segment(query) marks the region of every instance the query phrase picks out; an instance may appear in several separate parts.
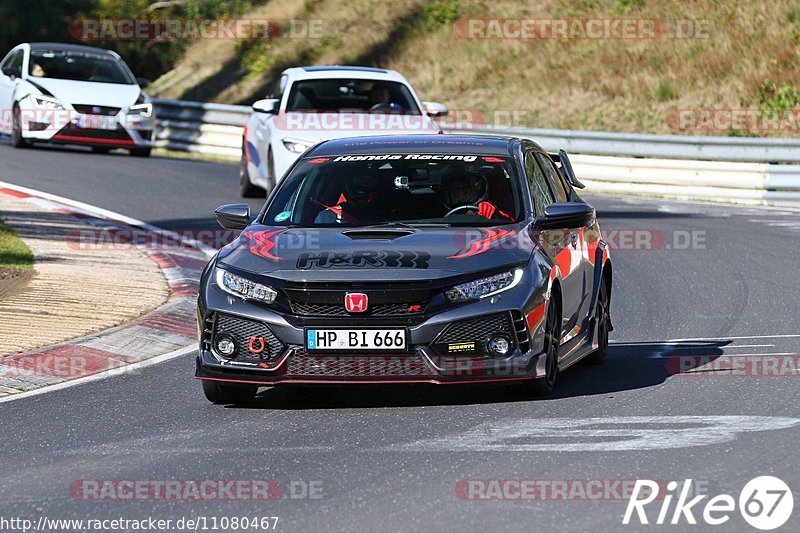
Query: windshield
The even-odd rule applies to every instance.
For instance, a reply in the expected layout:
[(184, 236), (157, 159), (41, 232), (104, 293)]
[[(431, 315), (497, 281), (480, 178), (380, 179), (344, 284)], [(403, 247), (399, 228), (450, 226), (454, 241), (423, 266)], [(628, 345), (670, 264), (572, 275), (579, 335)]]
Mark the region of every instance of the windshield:
[(282, 182), (262, 221), (268, 225), (309, 227), (395, 225), (445, 225), (479, 227), (518, 222), (524, 212), (520, 187), (512, 159), (474, 155), (448, 154), (378, 154), (372, 155), (319, 157), (303, 159)]
[(34, 77), (130, 85), (137, 83), (126, 67), (115, 57), (105, 54), (98, 54), (89, 52), (63, 51), (39, 51), (33, 50), (30, 55), (29, 74)]
[(421, 114), (407, 86), (401, 83), (359, 79), (315, 79), (296, 81), (291, 88), (286, 111), (302, 111), (306, 112), (331, 111), (355, 113), (401, 113), (417, 115)]

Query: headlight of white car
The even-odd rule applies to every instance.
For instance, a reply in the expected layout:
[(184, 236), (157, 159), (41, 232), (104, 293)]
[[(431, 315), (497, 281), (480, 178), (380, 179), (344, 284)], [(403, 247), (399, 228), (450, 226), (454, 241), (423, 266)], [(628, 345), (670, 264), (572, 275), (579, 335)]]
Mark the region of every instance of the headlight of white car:
[(41, 95), (31, 95), (32, 100), (36, 108), (41, 108), (46, 109), (61, 110), (65, 109), (60, 101), (52, 97)]
[(143, 103), (141, 104), (136, 104), (129, 107), (128, 111), (128, 115), (136, 115), (140, 116), (144, 118), (148, 118), (152, 116), (153, 108), (153, 103)]
[(290, 151), (294, 153), (302, 153), (314, 144), (312, 141), (308, 141), (300, 139), (288, 138), (284, 138), (282, 141), (285, 147)]
[(515, 270), (487, 277), (461, 284), (449, 289), (445, 293), (447, 298), (452, 302), (459, 302), (474, 299), (480, 299), (488, 297), (510, 289), (517, 285), (521, 281), (523, 274), (523, 269), (515, 269)]
[(220, 268), (215, 268), (215, 280), (218, 287), (232, 295), (244, 298), (258, 300), (267, 303), (273, 303), (278, 293), (274, 289), (270, 287), (233, 274)]

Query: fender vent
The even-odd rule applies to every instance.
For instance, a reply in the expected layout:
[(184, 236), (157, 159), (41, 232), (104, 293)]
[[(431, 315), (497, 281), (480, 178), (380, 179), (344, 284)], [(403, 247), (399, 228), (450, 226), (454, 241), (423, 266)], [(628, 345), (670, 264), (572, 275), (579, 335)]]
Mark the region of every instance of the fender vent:
[(522, 353), (527, 353), (530, 348), (530, 336), (525, 318), (519, 311), (512, 311), (512, 319), (518, 345)]

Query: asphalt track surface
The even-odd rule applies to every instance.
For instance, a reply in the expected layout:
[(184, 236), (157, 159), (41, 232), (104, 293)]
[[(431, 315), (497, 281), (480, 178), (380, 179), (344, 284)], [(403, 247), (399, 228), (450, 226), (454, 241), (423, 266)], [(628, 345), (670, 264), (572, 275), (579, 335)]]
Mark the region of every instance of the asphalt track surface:
[[(561, 375), (554, 396), (531, 400), (501, 387), (263, 390), (254, 404), (237, 408), (207, 404), (193, 375), (194, 354), (129, 374), (0, 405), (0, 427), (4, 436), (0, 456), (0, 518), (115, 518), (280, 517), (278, 531), (338, 530), (581, 531), (644, 530), (646, 526), (621, 526), (626, 504), (611, 491), (606, 499), (587, 501), (578, 492), (522, 501), (474, 500), (488, 491), (465, 492), (466, 480), (507, 479), (539, 480), (549, 484), (567, 480), (599, 480), (606, 483), (643, 478), (663, 481), (693, 479), (703, 493), (737, 495), (747, 481), (759, 475), (778, 475), (798, 494), (800, 483), (797, 443), (800, 439), (800, 386), (790, 367), (767, 375), (733, 375), (721, 370), (674, 376), (675, 355), (705, 356), (704, 362), (764, 361), (759, 355), (784, 364), (800, 351), (798, 264), (800, 257), (800, 221), (794, 212), (617, 197), (589, 199), (597, 208), (604, 231), (614, 245), (613, 344), (605, 366), (577, 365)], [(0, 145), (0, 180), (65, 196), (169, 228), (214, 228), (211, 213), (218, 204), (238, 201), (235, 165), (160, 158), (139, 159), (120, 154), (100, 155), (65, 149), (14, 150), (4, 143)], [(285, 496), (273, 501), (86, 501), (69, 492), (70, 484), (83, 480), (278, 480)], [(723, 530), (748, 530), (747, 522), (735, 511)], [(322, 486), (320, 498), (303, 498), (303, 485)], [(645, 249), (634, 249), (623, 230), (635, 230)], [(785, 530), (800, 530), (797, 507)], [(708, 526), (686, 526), (684, 520), (678, 530), (708, 530)], [(652, 504), (647, 515), (654, 522), (660, 504)], [(683, 250), (687, 235), (694, 235), (695, 245)]]

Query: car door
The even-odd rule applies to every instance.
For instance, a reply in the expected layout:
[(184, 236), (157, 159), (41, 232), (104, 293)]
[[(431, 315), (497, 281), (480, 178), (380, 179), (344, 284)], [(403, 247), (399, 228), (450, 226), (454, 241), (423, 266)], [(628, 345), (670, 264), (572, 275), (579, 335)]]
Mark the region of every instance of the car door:
[(16, 50), (8, 54), (0, 64), (1, 71), (0, 72), (0, 109), (2, 109), (2, 117), (0, 117), (0, 128), (5, 133), (10, 133), (12, 125), (12, 116), (13, 100), (16, 87), (22, 75), (22, 67), (24, 55), (24, 50)]
[[(577, 307), (576, 311), (577, 315), (575, 324), (578, 328), (574, 334), (584, 330), (588, 324), (584, 322), (588, 316), (591, 304), (592, 286), (594, 277), (593, 266), (593, 257), (589, 257), (589, 240), (593, 234), (587, 226), (569, 230), (569, 245), (572, 258), (575, 263), (571, 274), (580, 285), (580, 296), (575, 303)], [(580, 201), (580, 200), (555, 166), (549, 155), (543, 152), (537, 152), (536, 157), (544, 169), (548, 184), (552, 189), (557, 202)]]
[[(538, 239), (545, 251), (557, 264), (562, 276), (562, 319), (561, 338), (564, 339), (574, 328), (577, 322), (582, 290), (580, 276), (574, 275), (580, 263), (579, 255), (575, 251), (570, 240), (571, 234), (570, 230), (556, 229), (540, 231)], [(543, 217), (545, 208), (556, 201), (543, 168), (537, 157), (534, 149), (525, 151), (525, 166), (536, 217)]]

